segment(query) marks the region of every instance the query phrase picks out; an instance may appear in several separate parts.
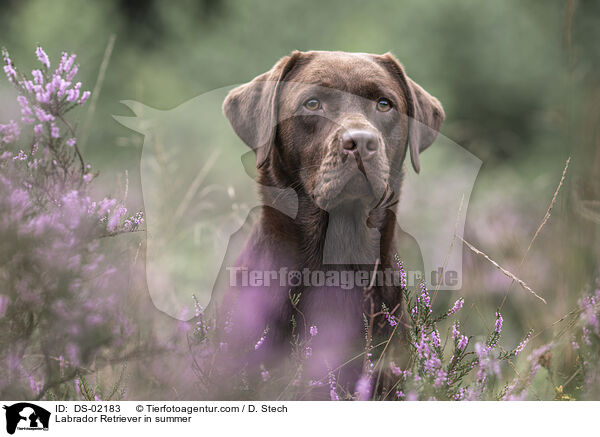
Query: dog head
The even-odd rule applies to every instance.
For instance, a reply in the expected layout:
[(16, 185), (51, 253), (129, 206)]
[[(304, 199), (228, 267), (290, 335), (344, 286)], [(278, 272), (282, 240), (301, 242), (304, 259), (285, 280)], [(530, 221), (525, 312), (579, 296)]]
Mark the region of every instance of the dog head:
[(430, 95), (406, 75), (403, 68), (391, 54), (378, 55), (336, 52), (296, 52), (279, 60), (271, 70), (230, 92), (223, 105), (224, 112), (238, 136), (256, 152), (259, 172), (273, 174), (276, 181), (304, 192), (322, 209), (328, 211), (342, 204), (360, 202), (372, 207), (381, 202), (384, 196), (399, 185), (402, 163), (409, 148), (414, 171), (420, 170), (419, 154), (435, 140), (444, 118), (444, 113), (439, 101)]

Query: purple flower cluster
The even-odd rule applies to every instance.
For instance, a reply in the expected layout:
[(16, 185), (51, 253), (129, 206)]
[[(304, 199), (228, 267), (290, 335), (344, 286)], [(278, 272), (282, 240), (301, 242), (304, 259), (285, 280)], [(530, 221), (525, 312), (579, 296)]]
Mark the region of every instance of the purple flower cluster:
[(0, 143), (8, 144), (12, 143), (18, 139), (20, 135), (20, 128), (17, 123), (12, 120), (6, 125), (0, 124)]
[(403, 263), (397, 254), (396, 253), (394, 257), (397, 265), (400, 279), (400, 287), (404, 290), (406, 290), (407, 286), (407, 274)]
[(514, 356), (517, 356), (523, 351), (530, 339), (532, 334), (533, 334), (533, 330), (530, 330), (526, 336), (519, 344), (515, 349), (513, 352)]
[(268, 329), (265, 329), (262, 335), (255, 345), (253, 349), (258, 350), (263, 344), (265, 342), (268, 331)]
[(462, 308), (464, 304), (464, 298), (459, 298), (455, 303), (451, 309), (447, 312), (448, 317), (449, 316), (454, 314)]
[(419, 287), (416, 298), (416, 303), (411, 310), (411, 317), (415, 320), (420, 319), (423, 321), (427, 320), (429, 316), (432, 312), (431, 303), (431, 299), (425, 283), (422, 279), (419, 284)]
[(501, 375), (501, 360), (516, 356), (522, 352), (531, 337), (531, 331), (510, 355), (496, 350), (503, 329), (503, 318), (498, 310), (493, 327), (486, 342), (477, 342), (472, 352), (467, 351), (470, 341), (469, 337), (461, 333), (458, 322), (453, 323), (450, 333), (454, 343), (453, 355), (446, 361), (443, 356), (443, 343), (436, 324), (457, 313), (464, 305), (464, 298), (457, 299), (452, 307), (445, 312), (437, 316), (432, 315), (431, 300), (425, 285), (422, 281), (414, 292), (415, 297), (411, 299), (411, 291), (406, 291), (408, 311), (411, 316), (412, 326), (407, 330), (414, 352), (413, 367), (404, 371), (391, 362), (390, 369), (392, 374), (401, 379), (394, 388), (400, 394), (399, 399), (409, 399), (403, 393), (411, 393), (420, 399), (479, 400), (486, 398), (494, 398), (491, 388)]
[[(5, 63), (4, 70), (9, 80), (15, 84), (22, 94), (17, 98), (21, 109), (21, 122), (28, 124), (34, 124), (34, 132), (37, 138), (45, 136), (54, 139), (61, 138), (60, 127), (55, 123), (66, 112), (74, 106), (84, 104), (90, 96), (90, 91), (81, 92), (81, 82), (73, 82), (74, 78), (78, 71), (78, 66), (74, 64), (75, 56), (63, 53), (59, 66), (54, 72), (50, 72), (50, 60), (42, 48), (38, 46), (36, 53), (38, 59), (43, 65), (42, 70), (32, 70), (32, 80), (18, 74), (9, 56), (5, 51), (3, 58)], [(65, 141), (72, 148), (75, 144), (76, 140), (73, 136)], [(74, 136), (74, 131), (69, 133)], [(3, 142), (8, 142), (3, 138)]]
[(503, 322), (503, 318), (499, 311), (497, 311), (495, 320), (494, 329), (490, 334), (486, 343), (487, 346), (490, 350), (496, 347), (500, 338), (502, 331)]
[(500, 368), (499, 361), (494, 356), (492, 348), (482, 343), (476, 343), (474, 348), (478, 359), (477, 362), (478, 366), (477, 381), (482, 384), (485, 383), (490, 375), (500, 376)]
[(385, 316), (388, 322), (391, 327), (395, 327), (398, 323), (396, 317), (388, 313), (386, 313)]
[(373, 380), (367, 375), (362, 375), (359, 379), (356, 384), (355, 391), (357, 395), (357, 399), (363, 401), (370, 400), (372, 393)]
[(420, 292), (417, 297), (419, 303), (430, 312), (432, 311), (431, 308), (431, 299), (430, 297), (424, 281), (420, 281), (419, 286)]
[(582, 327), (583, 334), (582, 339), (587, 346), (592, 345), (591, 335), (595, 334), (597, 338), (600, 334), (599, 314), (600, 310), (600, 288), (592, 295), (582, 297), (578, 301), (578, 305), (581, 312), (580, 319), (583, 329)]
[(447, 373), (443, 368), (443, 363), (440, 354), (440, 340), (438, 331), (434, 329), (428, 334), (424, 331), (422, 332), (418, 343), (414, 345), (417, 353), (417, 357), (421, 365), (423, 374), (422, 376), (433, 380), (434, 387), (439, 388), (447, 381)]
[(455, 340), (456, 344), (456, 349), (460, 351), (464, 351), (466, 348), (468, 344), (468, 339), (465, 335), (461, 334), (458, 328), (457, 324), (454, 324), (452, 328), (452, 338)]
[[(99, 220), (89, 198), (75, 191), (66, 192), (57, 202), (58, 207), (39, 210), (33, 203), (29, 192), (19, 187), (19, 179), (15, 180), (13, 171), (0, 177), (0, 182), (4, 189), (0, 195), (0, 237), (10, 261), (4, 264), (2, 270), (4, 287), (2, 329), (6, 329), (25, 313), (35, 315), (37, 328), (28, 338), (21, 338), (18, 349), (2, 344), (0, 358), (15, 370), (31, 375), (23, 360), (25, 353), (51, 343), (52, 355), (63, 356), (70, 373), (94, 358), (97, 348), (109, 345), (119, 348), (133, 331), (130, 319), (118, 309), (118, 297), (113, 290), (119, 290), (124, 282), (117, 269), (99, 250), (99, 242), (92, 237), (100, 231)], [(0, 371), (0, 394), (8, 381)], [(45, 377), (48, 384), (54, 383), (53, 378)], [(22, 393), (26, 399), (30, 396)], [(12, 342), (9, 334), (7, 340)]]
[(261, 374), (261, 376), (263, 380), (263, 382), (267, 382), (270, 378), (271, 376), (269, 371), (264, 369), (262, 369)]
[(494, 331), (499, 334), (500, 334), (502, 329), (503, 321), (502, 315), (498, 312), (497, 311), (496, 316), (495, 328)]
[(331, 370), (328, 374), (328, 383), (330, 391), (330, 400), (334, 401), (338, 401), (339, 400), (339, 396), (337, 393), (337, 382), (335, 376)]
[[(4, 70), (9, 80), (19, 91), (17, 102), (21, 110), (21, 122), (31, 126), (32, 150), (22, 150), (17, 143), (21, 136), (21, 128), (15, 120), (0, 126), (0, 237), (5, 261), (0, 269), (3, 286), (0, 295), (0, 353), (0, 397), (26, 399), (46, 396), (51, 387), (57, 387), (65, 381), (71, 381), (109, 350), (116, 357), (136, 329), (129, 314), (125, 312), (123, 291), (128, 286), (131, 273), (123, 259), (118, 259), (110, 244), (101, 245), (98, 238), (136, 229), (144, 222), (141, 212), (127, 219), (127, 209), (114, 199), (92, 200), (86, 182), (89, 170), (76, 148), (75, 132), (65, 118), (66, 112), (85, 102), (90, 93), (80, 93), (81, 83), (72, 83), (77, 70), (73, 55), (64, 54), (56, 71), (50, 72), (50, 59), (39, 47), (35, 53), (42, 65), (41, 70), (33, 70), (31, 79), (21, 75), (14, 66), (7, 52), (3, 52)], [(130, 253), (120, 248), (118, 254)], [(31, 356), (42, 357), (32, 361)]]
[[(36, 192), (34, 196), (59, 197), (67, 187), (78, 188), (83, 184), (92, 180), (93, 176), (89, 171), (77, 146), (76, 132), (64, 115), (72, 109), (85, 103), (90, 95), (88, 91), (81, 93), (81, 83), (73, 80), (79, 68), (74, 63), (75, 55), (63, 54), (57, 69), (51, 72), (49, 58), (41, 47), (37, 47), (36, 54), (43, 68), (32, 70), (30, 78), (20, 73), (15, 67), (7, 52), (3, 50), (4, 70), (8, 78), (16, 87), (19, 93), (17, 100), (21, 113), (21, 123), (31, 126), (31, 150), (26, 152), (20, 149), (14, 159), (23, 161), (33, 173), (27, 182), (27, 188)], [(12, 145), (19, 140), (23, 128), (12, 119), (6, 124), (0, 124), (0, 144)], [(0, 155), (6, 158), (11, 151), (0, 151)]]

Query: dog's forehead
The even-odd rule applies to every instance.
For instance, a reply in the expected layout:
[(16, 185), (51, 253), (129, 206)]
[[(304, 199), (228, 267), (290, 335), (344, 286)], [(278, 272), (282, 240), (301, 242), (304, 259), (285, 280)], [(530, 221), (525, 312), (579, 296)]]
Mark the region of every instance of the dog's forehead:
[(377, 59), (377, 55), (361, 53), (333, 52), (314, 52), (306, 52), (304, 62), (300, 62), (292, 80), (298, 82), (323, 86), (351, 92), (368, 83), (383, 86), (392, 85), (393, 79), (390, 73)]

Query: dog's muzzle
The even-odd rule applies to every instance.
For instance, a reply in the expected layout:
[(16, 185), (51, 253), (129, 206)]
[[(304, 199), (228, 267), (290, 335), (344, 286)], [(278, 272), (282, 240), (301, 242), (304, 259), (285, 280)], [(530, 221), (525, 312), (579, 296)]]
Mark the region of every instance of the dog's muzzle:
[(328, 152), (320, 167), (319, 174), (319, 181), (315, 188), (315, 199), (322, 208), (330, 208), (345, 201), (362, 200), (369, 204), (377, 201), (384, 191), (387, 183), (389, 168), (382, 137), (378, 131), (368, 123), (361, 123), (353, 122), (340, 127), (331, 138), (328, 148)]

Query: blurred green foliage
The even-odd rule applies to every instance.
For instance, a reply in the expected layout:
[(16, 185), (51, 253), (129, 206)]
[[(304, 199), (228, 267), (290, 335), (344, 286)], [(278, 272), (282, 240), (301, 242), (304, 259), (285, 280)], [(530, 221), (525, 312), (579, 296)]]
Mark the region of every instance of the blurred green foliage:
[[(443, 103), (447, 117), (442, 133), (481, 159), (484, 164), (470, 201), (466, 235), (494, 259), (514, 272), (546, 211), (567, 157), (573, 155), (569, 176), (550, 221), (538, 239), (520, 274), (551, 303), (546, 307), (531, 307), (531, 298), (513, 285), (506, 307), (507, 335), (517, 342), (531, 326), (538, 330), (562, 316), (574, 303), (582, 288), (590, 286), (599, 267), (598, 210), (594, 219), (582, 218), (577, 200), (596, 201), (600, 200), (600, 87), (599, 2), (593, 0), (480, 2), (475, 0), (435, 1), (342, 1), (296, 0), (280, 1), (189, 0), (178, 2), (115, 0), (96, 2), (25, 0), (5, 0), (0, 3), (0, 44), (9, 50), (16, 64), (25, 70), (35, 66), (32, 54), (38, 43), (56, 60), (62, 50), (79, 54), (80, 80), (92, 90), (109, 39), (116, 34), (116, 42), (99, 99), (85, 155), (107, 181), (128, 169), (132, 191), (139, 190), (138, 167), (142, 137), (113, 121), (111, 114), (132, 115), (119, 101), (128, 99), (166, 110), (208, 91), (246, 81), (269, 69), (279, 58), (294, 50), (336, 50), (379, 53), (392, 52), (405, 66), (408, 74)], [(481, 307), (470, 316), (476, 330), (493, 319), (481, 320), (479, 314), (493, 314), (510, 281), (505, 278), (495, 283), (487, 274), (494, 269), (475, 256), (466, 263), (465, 297)], [(5, 81), (0, 80), (0, 121), (18, 114)], [(519, 218), (507, 222), (502, 214), (512, 210)], [(548, 340), (552, 330), (547, 330), (542, 338)], [(494, 232), (486, 234), (484, 223)]]
[(63, 50), (79, 53), (86, 83), (93, 83), (106, 45), (111, 34), (118, 36), (102, 94), (93, 143), (104, 144), (93, 151), (112, 161), (127, 161), (124, 150), (114, 151), (114, 135), (127, 135), (106, 115), (124, 111), (117, 102), (122, 99), (137, 99), (157, 108), (169, 108), (208, 90), (246, 81), (269, 68), (277, 59), (293, 50), (338, 50), (382, 53), (390, 50), (403, 62), (409, 74), (443, 102), (449, 117), (443, 132), (488, 163), (540, 152), (557, 153), (565, 147), (560, 128), (565, 118), (565, 101), (571, 91), (567, 87), (569, 63), (564, 41), (564, 2), (512, 1), (487, 3), (465, 0), (451, 2), (393, 1), (364, 2), (355, 0), (326, 2), (314, 0), (274, 2), (260, 1), (203, 0), (178, 2), (177, 6), (166, 2), (121, 0), (90, 2), (25, 0), (3, 2), (0, 7), (0, 40), (20, 63), (28, 60), (35, 45), (40, 42), (53, 57)]

